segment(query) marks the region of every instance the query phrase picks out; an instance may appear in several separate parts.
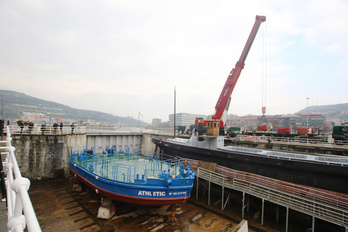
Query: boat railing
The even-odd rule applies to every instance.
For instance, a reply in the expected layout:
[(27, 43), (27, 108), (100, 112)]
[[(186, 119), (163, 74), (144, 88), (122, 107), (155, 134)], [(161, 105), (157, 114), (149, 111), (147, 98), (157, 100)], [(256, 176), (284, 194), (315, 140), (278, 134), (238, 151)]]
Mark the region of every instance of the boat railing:
[(7, 226), (10, 231), (23, 231), (27, 228), (28, 232), (36, 232), (41, 230), (39, 223), (34, 210), (29, 196), (28, 191), (30, 184), (29, 179), (22, 177), (15, 155), (15, 148), (11, 144), (11, 135), (9, 127), (7, 125), (6, 130), (6, 140), (1, 142), (1, 148), (0, 146), (1, 154), (7, 155), (4, 162), (1, 160), (5, 169), (6, 178), (5, 179), (7, 197), (8, 221)]
[(135, 149), (128, 147), (108, 146), (103, 148), (101, 147), (87, 149), (84, 147), (73, 147), (71, 150), (71, 160), (75, 163), (99, 176), (117, 181), (132, 183), (146, 183), (147, 178), (159, 178), (164, 170), (172, 176), (179, 176), (186, 169), (191, 170), (191, 163), (185, 159), (160, 153), (144, 151), (139, 149)]

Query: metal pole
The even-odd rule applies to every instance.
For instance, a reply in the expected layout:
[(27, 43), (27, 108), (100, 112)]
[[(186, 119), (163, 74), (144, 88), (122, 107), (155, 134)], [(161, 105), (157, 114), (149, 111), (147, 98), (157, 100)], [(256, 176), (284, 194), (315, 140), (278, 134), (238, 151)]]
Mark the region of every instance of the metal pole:
[(196, 200), (198, 200), (198, 192), (199, 188), (198, 187), (199, 183), (198, 179), (199, 181), (199, 170), (200, 170), (198, 167), (197, 174), (197, 178), (196, 191)]
[(174, 139), (176, 136), (176, 85), (174, 88)]
[(211, 179), (211, 171), (210, 173), (209, 182), (209, 186), (208, 199), (208, 205), (210, 205), (210, 197), (211, 185), (211, 181), (210, 183)]
[(264, 199), (262, 199), (262, 208), (261, 221), (261, 225), (265, 224), (264, 223)]
[(222, 191), (222, 197), (221, 206), (221, 210), (224, 210), (224, 206), (223, 208), (224, 204), (224, 182), (223, 180)]
[(309, 126), (308, 123), (308, 100), (311, 98), (306, 98), (307, 100), (307, 130)]
[(242, 206), (242, 219), (244, 219), (244, 208), (245, 196), (245, 192), (243, 192)]
[(316, 231), (314, 230), (315, 228), (315, 216), (313, 216), (312, 219), (312, 232)]
[(286, 226), (285, 231), (288, 232), (288, 223), (289, 211), (289, 207), (286, 207)]
[[(1, 119), (5, 120), (4, 119), (4, 108), (3, 99), (3, 95), (1, 95), (2, 99), (1, 104)], [(5, 121), (4, 120), (4, 122), (5, 122)]]

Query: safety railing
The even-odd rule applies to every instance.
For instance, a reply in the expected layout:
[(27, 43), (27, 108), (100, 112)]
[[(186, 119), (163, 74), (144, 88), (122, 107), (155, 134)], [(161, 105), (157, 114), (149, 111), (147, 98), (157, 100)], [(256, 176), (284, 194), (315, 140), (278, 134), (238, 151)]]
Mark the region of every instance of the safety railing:
[(339, 194), (328, 191), (298, 185), (252, 174), (238, 171), (219, 166), (218, 165), (216, 172), (210, 171), (199, 167), (197, 171), (197, 177), (221, 186), (227, 188), (243, 192), (295, 210), (338, 225), (348, 228), (348, 196), (345, 194)]
[(180, 157), (175, 157), (160, 153), (145, 151), (139, 149), (114, 145), (115, 146), (103, 146), (92, 147), (88, 149), (84, 147), (78, 146), (72, 148), (70, 160), (73, 164), (76, 164), (85, 169), (97, 175), (111, 180), (132, 183), (138, 182), (140, 176), (145, 184), (147, 179), (157, 178), (162, 174), (163, 170), (166, 170), (168, 174), (175, 176), (185, 176), (185, 170), (191, 170), (191, 163)]
[(0, 149), (2, 154), (7, 155), (3, 164), (6, 176), (5, 178), (8, 212), (8, 221), (7, 226), (9, 231), (23, 231), (27, 228), (28, 232), (36, 232), (41, 231), (41, 229), (29, 196), (28, 191), (30, 184), (29, 179), (22, 177), (16, 158), (14, 153), (15, 149), (11, 144), (11, 135), (9, 127), (6, 127), (6, 140), (1, 142)]
[(348, 195), (346, 194), (329, 191), (305, 186), (266, 177), (254, 174), (231, 169), (218, 165), (216, 169), (216, 172), (222, 175), (226, 175), (229, 179), (236, 179), (251, 182), (269, 188), (274, 189), (294, 195), (307, 198), (316, 201), (343, 209), (348, 211)]
[(298, 143), (304, 145), (322, 144), (323, 145), (330, 146), (334, 144), (341, 145), (348, 145), (348, 140), (337, 140), (329, 139), (329, 136), (315, 136), (311, 137), (301, 136), (288, 137), (284, 136), (285, 137), (280, 137), (276, 135), (269, 135), (271, 136), (253, 135), (240, 135), (239, 137), (240, 141), (246, 141), (260, 143), (270, 143), (272, 142), (289, 144), (292, 143)]
[(71, 134), (75, 134), (86, 133), (86, 127), (84, 126), (77, 126), (71, 127), (71, 125), (66, 125), (61, 128), (58, 126), (59, 127), (37, 125), (37, 124), (32, 127), (28, 126), (25, 126), (21, 127), (17, 125), (10, 125), (8, 126), (11, 134), (21, 134), (50, 135)]
[(173, 129), (167, 128), (160, 129), (152, 128), (154, 129), (148, 128), (137, 127), (125, 126), (96, 126), (88, 125), (90, 126), (86, 126), (86, 133), (96, 133), (96, 134), (100, 133), (104, 134), (123, 133), (146, 133), (162, 135), (172, 135), (173, 133)]
[(312, 155), (300, 153), (294, 153), (278, 151), (258, 149), (245, 147), (231, 146), (226, 146), (222, 148), (219, 148), (230, 152), (250, 153), (254, 155), (258, 155), (262, 157), (281, 159), (290, 160), (301, 160), (311, 162), (315, 162), (324, 163), (328, 165), (333, 165), (348, 166), (348, 158), (344, 157), (338, 157), (327, 155)]

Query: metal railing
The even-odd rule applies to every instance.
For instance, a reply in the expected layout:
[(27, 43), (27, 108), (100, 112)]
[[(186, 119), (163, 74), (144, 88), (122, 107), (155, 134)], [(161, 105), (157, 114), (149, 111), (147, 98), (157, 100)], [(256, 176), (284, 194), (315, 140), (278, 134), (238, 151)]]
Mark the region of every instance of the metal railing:
[(115, 145), (113, 146), (103, 146), (91, 147), (90, 149), (80, 146), (72, 147), (71, 152), (70, 161), (75, 164), (97, 175), (111, 180), (131, 183), (135, 183), (140, 177), (145, 181), (149, 178), (159, 178), (163, 171), (165, 170), (172, 175), (179, 176), (187, 172), (187, 169), (191, 170), (192, 164), (185, 159), (177, 156), (176, 157), (165, 154), (142, 150), (126, 146), (124, 147)]
[(32, 134), (39, 135), (37, 134), (43, 135), (47, 135), (47, 134), (51, 135), (58, 134), (67, 134), (78, 133), (76, 134), (82, 133), (86, 133), (86, 127), (84, 126), (74, 126), (73, 129), (70, 125), (66, 125), (61, 128), (60, 127), (46, 126), (43, 129), (42, 125), (35, 125), (32, 127), (27, 126), (21, 127), (17, 125), (9, 125), (9, 130), (11, 134)]
[(327, 155), (312, 155), (300, 153), (293, 153), (278, 151), (271, 150), (267, 150), (252, 148), (245, 147), (231, 146), (226, 146), (222, 148), (219, 149), (221, 149), (232, 152), (251, 153), (254, 155), (258, 155), (261, 157), (265, 157), (269, 158), (272, 157), (277, 159), (296, 160), (304, 160), (312, 162), (318, 162), (328, 164), (333, 164), (343, 166), (348, 166), (348, 158), (344, 157), (339, 157)]
[(245, 141), (263, 143), (268, 143), (273, 142), (289, 144), (292, 143), (298, 143), (303, 145), (306, 144), (308, 145), (319, 144), (330, 146), (335, 144), (340, 145), (348, 145), (348, 140), (341, 140), (335, 141), (331, 138), (330, 140), (329, 136), (325, 137), (326, 136), (320, 137), (305, 137), (301, 136), (289, 137), (278, 137), (273, 135), (269, 136), (255, 135), (240, 135), (239, 137), (240, 141)]
[(150, 129), (134, 127), (129, 127), (123, 126), (125, 127), (109, 126), (81, 126), (75, 125), (73, 131), (71, 125), (64, 125), (61, 129), (59, 125), (57, 126), (59, 127), (47, 126), (42, 129), (42, 125), (37, 124), (32, 127), (26, 126), (21, 127), (17, 125), (9, 125), (10, 131), (13, 134), (47, 134), (51, 135), (56, 134), (70, 134), (74, 133), (78, 134), (82, 133), (93, 134), (103, 134), (126, 133), (146, 133), (162, 135), (172, 135), (174, 130), (168, 129)]
[(243, 192), (277, 204), (312, 216), (335, 224), (343, 227), (348, 228), (348, 195), (336, 193), (324, 190), (307, 187), (273, 179), (230, 169), (220, 166), (218, 166), (215, 172), (204, 169), (199, 167), (197, 171), (197, 177), (221, 186), (227, 188)]
[(11, 144), (11, 135), (9, 127), (6, 127), (6, 140), (0, 142), (0, 147), (1, 153), (7, 155), (3, 164), (6, 176), (5, 180), (7, 196), (8, 220), (7, 227), (9, 231), (23, 231), (27, 227), (29, 232), (36, 232), (41, 231), (41, 229), (37, 218), (30, 199), (28, 194), (28, 190), (30, 185), (29, 179), (22, 177), (20, 170), (18, 166), (14, 151), (16, 150)]
[(162, 135), (172, 135), (173, 133), (173, 129), (168, 128), (158, 129), (151, 129), (139, 127), (123, 126), (95, 126), (89, 125), (91, 126), (86, 126), (86, 133), (101, 133), (105, 134), (116, 133), (148, 133)]

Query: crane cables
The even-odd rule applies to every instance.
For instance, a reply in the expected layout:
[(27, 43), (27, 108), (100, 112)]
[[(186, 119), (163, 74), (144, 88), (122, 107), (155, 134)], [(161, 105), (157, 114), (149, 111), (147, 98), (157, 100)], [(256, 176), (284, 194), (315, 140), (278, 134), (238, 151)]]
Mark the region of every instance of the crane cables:
[(262, 49), (262, 112), (263, 116), (265, 116), (266, 110), (266, 95), (267, 77), (267, 35), (266, 31), (267, 27), (266, 22), (263, 27), (263, 31), (262, 36), (263, 34)]

